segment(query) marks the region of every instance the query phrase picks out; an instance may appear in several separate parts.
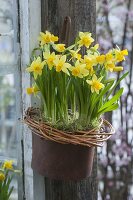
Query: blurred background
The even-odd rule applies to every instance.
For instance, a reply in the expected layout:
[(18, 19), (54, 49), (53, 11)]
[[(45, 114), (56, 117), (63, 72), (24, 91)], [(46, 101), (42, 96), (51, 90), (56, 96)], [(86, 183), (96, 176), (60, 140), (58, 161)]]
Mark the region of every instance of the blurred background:
[[(123, 200), (133, 200), (133, 0), (97, 0), (97, 40), (101, 47), (101, 52), (107, 52), (110, 48), (114, 48), (117, 44), (122, 49), (128, 48), (129, 54), (128, 59), (123, 63), (125, 71), (130, 71), (129, 75), (126, 80), (121, 83), (125, 90), (120, 102), (120, 109), (105, 116), (112, 123), (116, 130), (116, 134), (105, 144), (103, 148), (98, 148), (98, 179), (99, 183), (98, 196), (98, 200), (114, 200), (118, 199)], [(18, 36), (19, 38), (18, 16), (18, 12), (16, 4), (17, 0), (0, 0), (0, 161), (7, 159), (14, 160), (16, 166), (17, 164), (18, 153), (17, 150), (17, 136), (19, 133), (17, 127), (17, 116), (19, 116), (20, 108), (20, 103), (17, 96), (16, 89), (18, 92), (20, 82), (18, 74), (19, 65)], [(13, 182), (15, 189), (13, 194), (11, 200), (18, 200), (18, 192), (17, 179), (15, 178)]]
[(126, 61), (122, 63), (124, 67), (124, 71), (129, 71), (129, 75), (125, 81), (122, 81), (121, 86), (125, 87), (124, 88), (124, 93), (120, 101), (120, 109), (111, 113), (107, 114), (106, 117), (112, 123), (116, 130), (115, 135), (105, 144), (103, 148), (98, 149), (98, 173), (99, 185), (98, 200), (106, 199), (107, 200), (114, 200), (118, 199), (123, 200), (133, 200), (133, 0), (103, 0), (99, 1), (97, 0), (97, 39), (101, 47), (101, 51), (106, 52), (111, 48), (118, 46), (122, 49), (128, 48), (129, 55)]

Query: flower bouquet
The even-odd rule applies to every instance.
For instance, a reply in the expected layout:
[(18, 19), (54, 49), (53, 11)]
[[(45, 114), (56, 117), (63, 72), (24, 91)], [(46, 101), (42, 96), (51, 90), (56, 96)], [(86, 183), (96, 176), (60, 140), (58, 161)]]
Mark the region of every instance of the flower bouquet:
[(90, 175), (92, 167), (94, 151), (94, 147), (103, 145), (103, 142), (110, 138), (110, 136), (114, 133), (114, 129), (110, 123), (101, 117), (104, 113), (112, 111), (118, 108), (118, 102), (123, 92), (123, 88), (119, 88), (120, 81), (126, 77), (128, 73), (123, 74), (118, 80), (110, 76), (114, 73), (122, 71), (123, 67), (118, 65), (121, 61), (125, 60), (125, 56), (129, 54), (126, 49), (121, 51), (118, 47), (109, 51), (105, 55), (98, 52), (99, 44), (93, 45), (94, 40), (89, 32), (80, 32), (72, 45), (67, 47), (63, 44), (58, 42), (59, 38), (47, 31), (45, 33), (41, 32), (39, 38), (39, 46), (33, 50), (30, 63), (27, 67), (26, 71), (30, 73), (34, 82), (32, 87), (27, 88), (27, 94), (33, 94), (40, 99), (40, 108), (28, 108), (24, 121), (32, 131), (33, 135), (33, 148), (32, 167), (43, 175), (59, 179), (70, 179), (75, 180), (84, 178)]

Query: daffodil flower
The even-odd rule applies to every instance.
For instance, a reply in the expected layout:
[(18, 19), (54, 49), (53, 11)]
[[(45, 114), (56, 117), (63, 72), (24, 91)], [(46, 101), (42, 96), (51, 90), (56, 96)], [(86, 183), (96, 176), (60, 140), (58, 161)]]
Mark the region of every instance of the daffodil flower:
[(81, 54), (77, 53), (81, 50), (79, 49), (75, 51), (74, 50), (70, 50), (70, 51), (72, 58), (76, 58), (78, 60), (82, 59), (81, 58)]
[(97, 59), (97, 63), (102, 64), (104, 64), (106, 56), (105, 58), (105, 55), (99, 55), (101, 56), (97, 56), (96, 61)]
[(30, 94), (35, 94), (36, 95), (39, 90), (39, 88), (35, 85), (32, 87), (30, 87), (26, 89), (27, 93), (27, 94), (32, 95)]
[(72, 71), (72, 75), (76, 77), (77, 75), (77, 77), (82, 78), (88, 75), (89, 73), (87, 69), (86, 68), (86, 64), (83, 64), (81, 63), (77, 60), (74, 67), (73, 65), (70, 69)]
[(98, 50), (99, 46), (99, 44), (97, 44), (86, 51), (89, 53), (94, 53), (94, 52), (98, 54), (99, 54)]
[(55, 58), (54, 63), (57, 73), (58, 72), (62, 71), (68, 75), (70, 75), (68, 69), (72, 66), (70, 64), (66, 62), (66, 55), (62, 55), (64, 56), (56, 56), (56, 60)]
[(110, 53), (110, 52), (105, 55), (106, 62), (110, 62), (115, 61), (113, 56), (112, 53)]
[(65, 49), (65, 44), (56, 44), (54, 47), (56, 51), (60, 52), (64, 52), (66, 48)]
[(56, 58), (55, 52), (52, 52), (50, 55), (50, 52), (44, 52), (43, 55), (44, 59), (45, 59), (47, 64), (48, 64), (49, 69), (51, 70), (54, 64), (54, 61)]
[(112, 62), (106, 62), (105, 65), (105, 69), (111, 72), (113, 72), (114, 68), (115, 68), (115, 64)]
[(5, 180), (5, 178), (6, 178), (4, 173), (0, 172), (0, 182)]
[(77, 42), (80, 46), (84, 46), (88, 48), (89, 48), (89, 47), (92, 43), (93, 41), (94, 43), (94, 39), (91, 37), (91, 33), (87, 32), (82, 33), (84, 32), (79, 32), (79, 38), (80, 38), (78, 42)]
[(56, 36), (55, 36), (48, 31), (44, 32), (46, 33), (40, 32), (40, 35), (38, 39), (40, 41), (40, 45), (42, 46), (49, 43), (58, 41), (58, 37)]
[(30, 66), (30, 68), (29, 66), (26, 70), (29, 72), (33, 72), (34, 77), (35, 79), (39, 76), (37, 75), (40, 75), (42, 74), (42, 70), (44, 66), (45, 62), (45, 61), (42, 62), (40, 57), (36, 57), (38, 58), (32, 62)]
[(92, 93), (95, 92), (98, 94), (99, 94), (99, 92), (104, 86), (101, 82), (102, 77), (98, 79), (96, 75), (94, 74), (92, 78), (92, 80), (86, 80), (86, 81), (91, 87), (91, 91)]
[(117, 49), (115, 49), (114, 53), (115, 51), (115, 56), (116, 62), (120, 62), (124, 60), (125, 60), (125, 56), (129, 55), (128, 54), (128, 53), (127, 49), (121, 51)]
[(89, 70), (89, 74), (92, 75), (94, 72), (93, 65), (94, 67), (97, 63), (96, 58), (98, 56), (93, 55), (89, 54), (91, 55), (84, 55), (84, 59), (82, 61), (85, 65), (86, 63), (86, 69)]
[(57, 42), (59, 40), (58, 36), (53, 36), (55, 35), (51, 34), (51, 42)]
[(12, 170), (13, 168), (13, 160), (8, 160), (10, 161), (5, 161), (2, 167), (4, 169), (8, 169)]

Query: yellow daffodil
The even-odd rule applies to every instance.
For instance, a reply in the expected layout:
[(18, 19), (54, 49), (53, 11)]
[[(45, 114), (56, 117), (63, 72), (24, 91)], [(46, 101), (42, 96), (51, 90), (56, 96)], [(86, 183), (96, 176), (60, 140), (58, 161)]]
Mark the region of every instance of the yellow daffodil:
[(78, 42), (78, 43), (80, 46), (84, 46), (88, 48), (89, 48), (89, 47), (92, 43), (93, 41), (94, 43), (94, 39), (91, 37), (91, 33), (87, 32), (82, 33), (84, 32), (79, 32), (79, 38), (80, 38)]
[(92, 93), (95, 92), (98, 94), (99, 94), (99, 92), (104, 86), (101, 82), (101, 78), (98, 79), (96, 75), (94, 74), (92, 78), (92, 80), (86, 80), (86, 81), (91, 87), (91, 91)]
[(108, 52), (105, 56), (105, 61), (104, 65), (106, 69), (107, 70), (111, 72), (115, 71), (114, 70), (116, 61), (114, 55), (113, 56), (113, 51)]
[(128, 54), (128, 53), (127, 49), (121, 51), (119, 50), (115, 50), (115, 54), (116, 62), (120, 62), (124, 60), (125, 60), (125, 56), (129, 55)]
[(89, 72), (90, 75), (93, 75), (95, 72), (93, 66), (87, 64), (86, 67), (86, 68)]
[(70, 50), (70, 51), (72, 58), (76, 58), (78, 60), (82, 59), (81, 58), (81, 54), (78, 53), (80, 49), (76, 50), (78, 51)]
[(48, 31), (44, 32), (46, 33), (40, 32), (40, 35), (38, 39), (39, 39), (40, 43), (41, 47), (42, 46), (51, 42), (55, 42), (58, 41), (58, 37), (56, 36), (55, 36)]
[(64, 52), (65, 50), (65, 44), (56, 44), (55, 47), (56, 51), (60, 52)]
[(118, 72), (123, 70), (123, 67), (121, 66), (117, 66), (113, 68), (114, 73), (115, 72)]
[(106, 57), (106, 62), (110, 62), (114, 61), (114, 59), (112, 53), (108, 53), (104, 56)]
[(82, 61), (85, 65), (86, 63), (86, 69), (89, 70), (89, 73), (91, 76), (94, 72), (93, 66), (97, 65), (97, 59), (96, 61), (97, 55), (93, 55), (89, 54), (88, 55), (84, 55), (84, 59)]
[(39, 90), (37, 86), (35, 84), (35, 86), (27, 88), (27, 90), (26, 88), (27, 94), (31, 95), (32, 94), (36, 94)]
[(84, 55), (84, 60), (82, 61), (86, 64), (92, 65), (93, 66), (97, 65), (97, 55), (96, 54), (92, 55), (93, 54), (87, 54), (89, 55)]
[(5, 174), (0, 172), (0, 181), (4, 181), (5, 179)]
[(97, 44), (93, 47), (92, 47), (95, 51), (98, 50), (99, 46), (99, 44)]
[(56, 57), (55, 52), (54, 52), (50, 54), (50, 52), (44, 52), (43, 55), (44, 59), (45, 59), (47, 64), (48, 64), (49, 69), (51, 70), (54, 64), (54, 61)]
[(86, 68), (86, 64), (83, 64), (81, 63), (77, 60), (74, 67), (73, 66), (69, 69), (72, 71), (72, 75), (75, 76), (80, 77), (78, 78), (82, 78), (88, 75), (89, 73), (87, 69)]
[(88, 51), (89, 53), (92, 52), (97, 52), (98, 48), (99, 48), (99, 44), (94, 45), (96, 46), (90, 48)]
[(128, 51), (129, 50), (125, 49), (121, 51), (122, 54), (126, 56), (128, 55)]
[(99, 55), (101, 56), (97, 56), (96, 61), (97, 59), (97, 63), (102, 64), (104, 64), (105, 60), (105, 55)]
[(37, 76), (42, 74), (42, 70), (44, 66), (45, 62), (45, 61), (42, 62), (40, 57), (36, 57), (38, 58), (32, 62), (30, 66), (30, 68), (29, 66), (26, 70), (29, 72), (33, 72), (35, 80), (37, 77)]
[(59, 40), (58, 36), (53, 36), (55, 35), (51, 34), (51, 42), (57, 42)]
[(13, 161), (11, 160), (7, 161), (5, 161), (2, 167), (4, 169), (11, 169), (12, 171), (13, 167)]
[(66, 62), (66, 55), (62, 55), (64, 56), (56, 56), (56, 59), (54, 60), (54, 64), (57, 72), (63, 71), (65, 73), (69, 75), (70, 75), (68, 69), (72, 66), (70, 64)]
[(112, 62), (106, 62), (105, 65), (106, 70), (107, 70), (111, 72), (113, 72), (114, 68), (115, 68), (115, 64)]

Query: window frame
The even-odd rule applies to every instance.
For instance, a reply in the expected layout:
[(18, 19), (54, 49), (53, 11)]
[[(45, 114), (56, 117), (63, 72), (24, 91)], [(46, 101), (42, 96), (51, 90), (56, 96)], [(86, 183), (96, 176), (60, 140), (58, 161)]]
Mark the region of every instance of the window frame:
[[(20, 56), (21, 64), (21, 88), (22, 88), (21, 92), (22, 104), (21, 108), (22, 118), (25, 114), (25, 112), (27, 108), (33, 104), (33, 99), (29, 96), (26, 93), (26, 88), (30, 86), (31, 82), (30, 75), (25, 71), (26, 67), (29, 62), (32, 49), (34, 48), (38, 41), (37, 40), (39, 33), (41, 30), (41, 0), (35, 1), (37, 0), (19, 0), (20, 30), (20, 34), (21, 58)], [(32, 135), (30, 131), (27, 126), (23, 124), (22, 127), (22, 136), (20, 136), (22, 152), (22, 156), (23, 176), (23, 191), (24, 195), (23, 199), (28, 200), (44, 200), (45, 198), (45, 194), (44, 177), (43, 177), (39, 175), (31, 169), (32, 147)]]

